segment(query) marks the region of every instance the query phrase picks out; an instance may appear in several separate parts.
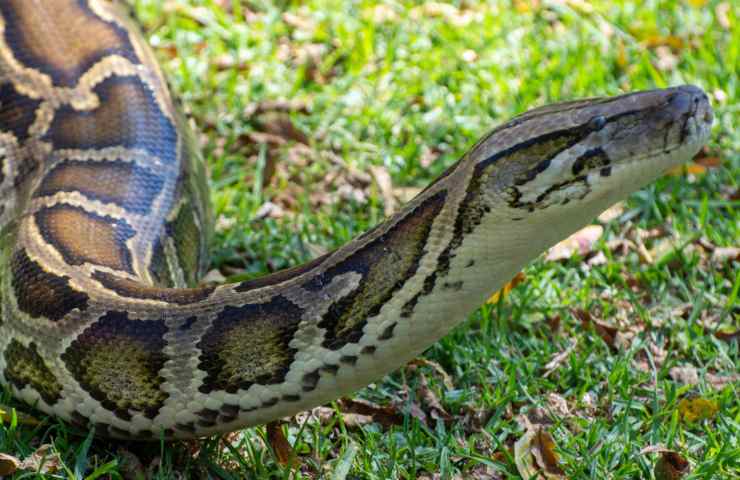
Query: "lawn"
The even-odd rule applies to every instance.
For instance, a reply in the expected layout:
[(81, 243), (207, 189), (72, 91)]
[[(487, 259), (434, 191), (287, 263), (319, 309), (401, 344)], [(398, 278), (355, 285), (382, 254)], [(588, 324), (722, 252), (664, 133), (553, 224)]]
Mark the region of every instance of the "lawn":
[[(709, 93), (716, 115), (712, 139), (695, 164), (666, 176), (594, 222), (573, 255), (556, 249), (527, 267), (512, 290), (483, 306), (418, 360), (345, 399), (288, 420), (272, 430), (261, 427), (200, 441), (147, 445), (108, 442), (76, 435), (70, 426), (46, 417), (35, 427), (9, 411), (0, 430), (0, 451), (22, 460), (47, 455), (39, 475), (31, 467), (17, 471), (14, 478), (334, 478), (518, 479), (521, 472), (549, 470), (552, 479), (740, 479), (740, 250), (740, 81), (740, 7), (731, 1), (587, 2), (582, 0), (442, 3), (399, 1), (176, 1), (134, 0), (133, 9), (194, 125), (208, 162), (217, 222), (210, 279), (242, 280), (306, 261), (365, 231), (441, 173), (489, 129), (521, 111), (555, 101), (687, 83), (699, 85)], [(33, 411), (11, 401), (7, 392), (2, 400), (27, 415)], [(290, 446), (292, 461), (280, 461), (287, 453), (281, 432)]]

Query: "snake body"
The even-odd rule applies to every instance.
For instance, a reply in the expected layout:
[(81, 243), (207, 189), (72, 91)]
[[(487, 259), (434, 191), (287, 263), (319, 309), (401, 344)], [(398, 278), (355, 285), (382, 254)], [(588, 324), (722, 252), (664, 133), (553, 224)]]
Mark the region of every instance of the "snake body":
[(526, 112), (492, 131), (440, 177), (394, 215), (342, 247), (304, 265), (250, 281), (211, 287), (196, 286), (208, 262), (207, 247), (211, 218), (204, 167), (188, 129), (142, 36), (116, 3), (99, 0), (5, 0), (0, 3), (0, 325), (0, 379), (18, 399), (102, 435), (132, 439), (187, 438), (233, 430), (296, 413), (362, 387), (412, 358), (442, 336), (544, 249), (589, 222), (600, 211), (659, 176), (665, 169), (689, 159), (707, 139), (713, 116), (706, 96), (698, 87), (686, 86), (557, 104)]

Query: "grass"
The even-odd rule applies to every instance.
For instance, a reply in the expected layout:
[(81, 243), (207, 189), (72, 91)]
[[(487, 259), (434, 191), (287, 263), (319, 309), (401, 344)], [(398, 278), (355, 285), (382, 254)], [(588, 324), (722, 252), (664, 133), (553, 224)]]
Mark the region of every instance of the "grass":
[[(136, 474), (160, 478), (520, 478), (511, 448), (524, 434), (520, 416), (547, 426), (567, 479), (651, 478), (661, 455), (643, 449), (660, 445), (688, 459), (692, 471), (681, 478), (740, 478), (740, 382), (716, 383), (716, 376), (738, 375), (739, 341), (726, 341), (711, 333), (718, 327), (739, 328), (739, 261), (711, 256), (713, 247), (736, 247), (740, 238), (739, 201), (740, 9), (730, 1), (586, 2), (575, 1), (457, 2), (447, 5), (405, 1), (164, 2), (136, 0), (133, 7), (173, 86), (202, 133), (200, 138), (212, 177), (212, 196), (218, 220), (213, 250), (215, 265), (231, 280), (259, 275), (301, 262), (345, 242), (382, 219), (389, 198), (367, 172), (387, 172), (398, 192), (412, 192), (430, 182), (491, 127), (528, 108), (559, 100), (686, 83), (700, 84), (711, 95), (717, 117), (708, 153), (722, 164), (705, 172), (666, 177), (631, 197), (588, 255), (558, 262), (539, 260), (525, 268), (526, 279), (499, 303), (484, 306), (423, 355), (452, 376), (448, 386), (430, 363), (401, 369), (355, 395), (402, 412), (402, 422), (387, 429), (372, 421), (355, 427), (338, 403), (329, 421), (288, 422), (282, 428), (298, 457), (297, 469), (278, 463), (262, 426), (222, 438), (142, 447), (76, 436), (69, 426), (50, 418), (35, 427), (7, 423), (0, 427), (0, 451), (24, 459), (45, 442), (65, 467), (49, 474), (17, 473), (15, 478), (136, 478)], [(682, 398), (706, 399), (719, 410), (708, 419), (688, 423), (679, 408)], [(620, 341), (613, 342), (598, 328), (584, 328), (574, 310), (618, 326)], [(306, 105), (283, 113), (252, 113), (267, 102), (290, 99)], [(436, 420), (427, 395), (437, 399), (451, 421)], [(653, 262), (634, 248), (619, 249), (626, 239), (642, 241)], [(569, 347), (573, 351), (547, 376), (547, 363)], [(697, 372), (697, 384), (680, 380), (676, 367)], [(267, 216), (266, 202), (278, 205)], [(603, 262), (588, 261), (601, 252)], [(295, 145), (305, 135), (308, 146)]]

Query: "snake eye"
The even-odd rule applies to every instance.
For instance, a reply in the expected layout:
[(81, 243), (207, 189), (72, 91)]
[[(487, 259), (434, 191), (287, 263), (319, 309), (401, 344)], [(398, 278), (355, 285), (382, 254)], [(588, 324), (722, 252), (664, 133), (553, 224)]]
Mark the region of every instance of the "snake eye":
[(601, 115), (593, 117), (589, 120), (588, 124), (588, 128), (592, 131), (597, 131), (601, 129), (606, 125), (607, 121), (605, 117)]

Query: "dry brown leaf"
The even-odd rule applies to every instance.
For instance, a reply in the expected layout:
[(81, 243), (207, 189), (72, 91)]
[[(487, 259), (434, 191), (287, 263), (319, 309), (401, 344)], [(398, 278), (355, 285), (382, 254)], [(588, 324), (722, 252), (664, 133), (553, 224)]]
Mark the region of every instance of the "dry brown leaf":
[(730, 29), (731, 23), (729, 14), (730, 10), (730, 2), (722, 2), (717, 5), (715, 9), (715, 14), (717, 21), (722, 28), (726, 30)]
[(546, 252), (545, 259), (549, 261), (556, 261), (568, 259), (575, 253), (585, 256), (593, 251), (595, 245), (604, 232), (604, 228), (599, 225), (588, 225), (552, 247)]
[(124, 448), (119, 448), (117, 451), (117, 455), (119, 459), (119, 467), (122, 475), (125, 480), (141, 480), (147, 478), (147, 472), (138, 456), (132, 452)]
[(416, 187), (399, 187), (394, 189), (393, 193), (399, 203), (405, 203), (411, 200), (419, 194), (423, 189)]
[(404, 417), (402, 413), (394, 406), (381, 406), (369, 401), (358, 399), (341, 398), (338, 402), (339, 408), (344, 418), (346, 414), (356, 414), (370, 417), (373, 421), (380, 424), (385, 428), (395, 425), (402, 425)]
[(20, 470), (24, 470), (36, 473), (47, 473), (51, 474), (57, 472), (60, 468), (61, 464), (61, 460), (58, 455), (53, 449), (53, 446), (49, 444), (43, 444), (36, 449), (32, 454), (23, 460), (19, 467)]
[(535, 438), (535, 442), (536, 448), (532, 451), (537, 459), (538, 463), (543, 470), (548, 478), (565, 478), (563, 470), (559, 467), (559, 457), (555, 450), (556, 446), (552, 436), (544, 428), (540, 427)]
[(267, 423), (266, 428), (268, 441), (270, 445), (275, 453), (277, 462), (284, 465), (292, 464), (295, 458), (295, 454), (284, 433), (281, 427), (281, 422), (277, 421)]
[(13, 456), (5, 453), (0, 453), (0, 477), (8, 476), (13, 474), (20, 468), (21, 464), (20, 460)]
[(426, 378), (424, 374), (420, 374), (420, 384), (417, 390), (417, 395), (425, 405), (427, 408), (431, 417), (436, 420), (441, 420), (446, 423), (449, 423), (453, 417), (447, 412), (434, 392), (429, 386)]
[(561, 417), (570, 417), (571, 413), (565, 398), (555, 393), (549, 393), (547, 398), (550, 408)]
[(717, 247), (713, 250), (711, 260), (716, 264), (725, 263), (729, 263), (735, 261), (740, 261), (740, 247)]
[(721, 166), (722, 162), (721, 158), (717, 156), (711, 156), (708, 155), (704, 156), (699, 156), (695, 157), (693, 161), (697, 164), (705, 167), (710, 169), (713, 168), (717, 168)]
[(671, 168), (666, 171), (666, 175), (670, 176), (701, 175), (705, 174), (707, 169), (705, 166), (693, 163), (675, 166)]
[(596, 320), (591, 315), (588, 311), (581, 309), (572, 309), (571, 312), (576, 318), (580, 320), (584, 328), (588, 328), (592, 326), (596, 332), (605, 342), (609, 346), (616, 349), (616, 344), (618, 329), (615, 327)]
[(387, 169), (383, 166), (370, 166), (370, 171), (377, 185), (384, 202), (384, 213), (386, 217), (392, 215), (396, 210), (398, 206), (394, 192), (391, 177)]
[(688, 461), (682, 456), (679, 453), (671, 451), (663, 451), (654, 468), (654, 473), (656, 480), (678, 480), (687, 474), (690, 470)]
[(353, 413), (342, 413), (342, 421), (346, 427), (352, 429), (357, 428), (371, 424), (375, 422), (373, 417), (369, 415), (365, 415)]
[(662, 45), (655, 48), (655, 53), (657, 58), (656, 65), (656, 69), (664, 71), (672, 71), (677, 67), (679, 60), (678, 56), (673, 53), (671, 47), (664, 45)]
[(680, 401), (678, 405), (678, 411), (684, 421), (690, 423), (698, 421), (711, 419), (719, 412), (719, 405), (716, 401), (706, 399), (699, 397), (693, 398), (685, 398)]
[(288, 113), (292, 112), (305, 113), (309, 113), (308, 105), (305, 103), (298, 100), (265, 100), (263, 101), (250, 103), (244, 110), (244, 117), (250, 117), (268, 112), (281, 112)]
[(686, 367), (672, 367), (669, 371), (669, 376), (675, 381), (687, 385), (695, 385), (699, 383), (699, 377), (698, 372), (696, 368), (691, 366)]
[(569, 358), (571, 354), (575, 349), (577, 345), (577, 341), (575, 339), (571, 339), (569, 346), (563, 351), (557, 354), (544, 366), (545, 372), (543, 376), (545, 379), (561, 366)]
[(673, 35), (654, 35), (647, 37), (644, 41), (645, 46), (649, 48), (653, 48), (662, 46), (666, 47), (670, 47), (671, 49), (678, 50), (682, 49), (684, 45), (684, 40), (680, 37)]
[[(283, 143), (286, 141), (294, 141), (308, 146), (309, 141), (305, 133), (297, 128), (288, 114), (280, 112), (265, 112), (256, 119), (256, 123), (263, 135), (268, 135), (279, 138)], [(270, 138), (274, 142), (274, 138)]]
[(505, 286), (498, 291), (493, 294), (485, 303), (492, 304), (496, 304), (512, 291), (511, 290), (524, 281), (527, 278), (523, 272), (518, 272), (512, 280), (508, 282)]
[(523, 436), (515, 443), (514, 450), (515, 462), (520, 475), (525, 479), (536, 478), (541, 478), (541, 474), (547, 479), (565, 479), (564, 473), (559, 465), (559, 459), (555, 449), (555, 444), (550, 434), (540, 425), (534, 426), (530, 425)]
[(422, 357), (418, 357), (408, 362), (407, 367), (415, 368), (424, 366), (432, 368), (435, 372), (442, 380), (444, 385), (447, 390), (454, 390), (454, 384), (450, 375), (446, 372), (442, 366), (435, 362)]
[(714, 336), (718, 339), (729, 343), (733, 341), (740, 341), (740, 329), (729, 332), (724, 330), (718, 330), (714, 332)]
[(706, 373), (706, 380), (714, 389), (720, 390), (724, 388), (725, 386), (736, 383), (740, 383), (740, 373), (738, 373), (727, 375), (717, 375), (710, 373)]
[(625, 207), (625, 202), (618, 202), (610, 207), (599, 215), (597, 218), (599, 222), (604, 223), (608, 223), (620, 217), (624, 213)]

